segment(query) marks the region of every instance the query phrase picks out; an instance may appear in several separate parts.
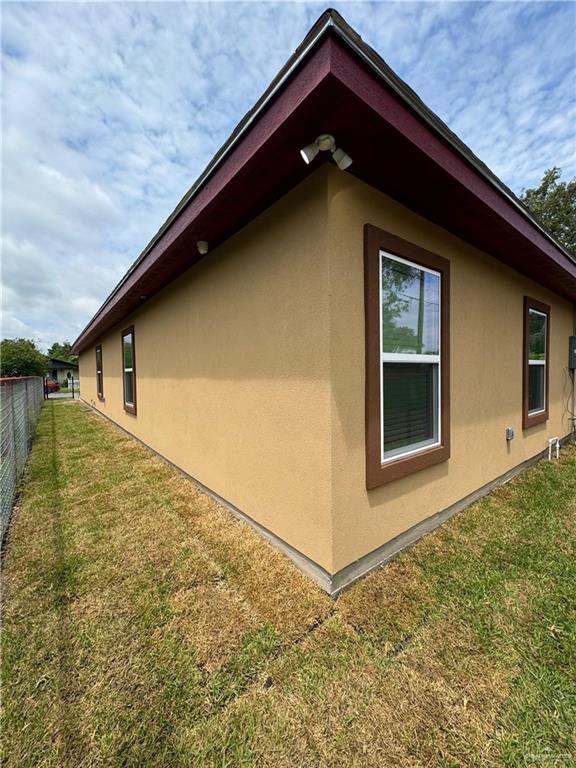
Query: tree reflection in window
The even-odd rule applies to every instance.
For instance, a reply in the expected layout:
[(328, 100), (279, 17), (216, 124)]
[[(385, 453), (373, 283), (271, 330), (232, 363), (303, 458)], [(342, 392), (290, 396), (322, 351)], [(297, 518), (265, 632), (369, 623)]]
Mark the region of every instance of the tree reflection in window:
[(439, 320), (440, 280), (439, 275), (391, 258), (382, 258), (382, 353), (422, 354), (439, 355)]

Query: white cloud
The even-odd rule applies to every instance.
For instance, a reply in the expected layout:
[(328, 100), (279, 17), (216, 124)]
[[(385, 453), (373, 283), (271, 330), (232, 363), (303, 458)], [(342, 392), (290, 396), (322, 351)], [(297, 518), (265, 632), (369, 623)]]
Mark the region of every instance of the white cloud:
[[(323, 9), (323, 5), (300, 3), (101, 3), (7, 3), (3, 9), (3, 302), (3, 335), (30, 335), (46, 343), (75, 337), (190, 186), (245, 112), (251, 107)], [(570, 3), (357, 3), (337, 6), (349, 22), (497, 174), (516, 191), (537, 183), (546, 168), (559, 164), (569, 176), (576, 174), (574, 99), (576, 84), (574, 6)]]

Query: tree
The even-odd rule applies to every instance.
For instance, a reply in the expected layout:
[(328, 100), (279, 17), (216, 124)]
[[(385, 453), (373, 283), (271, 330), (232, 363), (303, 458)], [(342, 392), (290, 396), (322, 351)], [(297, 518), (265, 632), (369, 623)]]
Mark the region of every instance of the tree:
[(561, 170), (555, 166), (545, 172), (539, 187), (524, 190), (520, 198), (538, 221), (572, 254), (576, 256), (576, 177), (569, 181), (560, 182)]
[(5, 377), (32, 376), (44, 376), (47, 370), (48, 364), (46, 356), (40, 352), (34, 341), (27, 339), (19, 338), (21, 339), (5, 339), (0, 342), (0, 376)]
[(65, 361), (77, 363), (78, 361), (78, 356), (72, 353), (72, 344), (68, 341), (61, 342), (63, 343), (56, 342), (50, 347), (47, 354), (48, 358), (56, 358)]
[[(382, 276), (383, 300), (381, 309), (382, 315), (382, 331), (386, 352), (414, 352), (419, 354), (423, 353), (424, 289), (424, 274), (390, 259), (384, 259), (382, 265)], [(402, 319), (408, 320), (410, 316), (415, 328), (400, 324)]]

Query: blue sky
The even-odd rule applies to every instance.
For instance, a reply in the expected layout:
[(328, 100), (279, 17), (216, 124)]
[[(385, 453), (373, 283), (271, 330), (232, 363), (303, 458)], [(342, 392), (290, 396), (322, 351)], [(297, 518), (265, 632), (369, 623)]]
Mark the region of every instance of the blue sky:
[[(55, 340), (74, 339), (236, 125), (297, 46), (326, 5), (322, 3), (19, 3), (3, 3), (2, 58), (3, 95), (2, 248), (2, 336), (35, 338), (44, 348)], [(565, 179), (576, 175), (576, 4), (571, 2), (419, 3), (353, 3), (333, 4), (359, 33), (492, 170), (516, 192), (537, 184), (546, 168), (561, 166)]]

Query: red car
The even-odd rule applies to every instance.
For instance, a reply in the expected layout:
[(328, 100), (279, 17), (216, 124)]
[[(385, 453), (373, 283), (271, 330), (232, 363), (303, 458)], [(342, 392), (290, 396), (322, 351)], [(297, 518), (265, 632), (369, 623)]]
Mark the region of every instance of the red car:
[(53, 380), (46, 380), (45, 386), (47, 394), (48, 393), (58, 392), (60, 390), (60, 386), (58, 382)]

